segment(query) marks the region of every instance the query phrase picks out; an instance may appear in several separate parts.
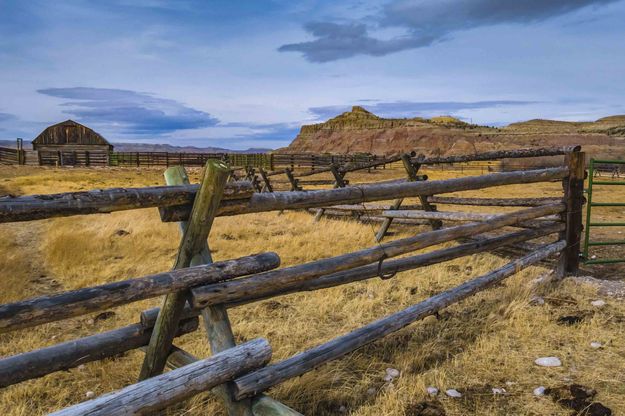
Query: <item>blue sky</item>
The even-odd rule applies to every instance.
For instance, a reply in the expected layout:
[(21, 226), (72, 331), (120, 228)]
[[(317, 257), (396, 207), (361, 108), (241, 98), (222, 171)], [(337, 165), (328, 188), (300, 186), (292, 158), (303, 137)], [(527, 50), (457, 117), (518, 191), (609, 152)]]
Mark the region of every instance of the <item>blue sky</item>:
[(233, 148), (286, 146), (296, 135), (300, 125), (322, 121), (359, 104), (382, 116), (409, 117), (449, 114), (478, 123), (497, 125), (538, 117), (566, 120), (589, 120), (625, 112), (625, 0), (462, 0), (314, 1), (258, 0), (242, 1), (142, 0), (82, 1), (0, 0), (0, 139), (33, 138), (47, 125), (70, 118), (91, 126), (113, 142), (129, 141)]

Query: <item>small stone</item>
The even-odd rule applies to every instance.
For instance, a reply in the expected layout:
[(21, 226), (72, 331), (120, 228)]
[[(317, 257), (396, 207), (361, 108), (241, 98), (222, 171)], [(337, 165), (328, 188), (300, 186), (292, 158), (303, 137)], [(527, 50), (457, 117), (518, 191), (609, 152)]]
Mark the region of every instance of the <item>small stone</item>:
[(393, 376), (392, 378), (389, 374), (385, 375), (383, 379), (384, 381), (389, 383), (393, 381)]
[(596, 349), (598, 349), (602, 347), (603, 345), (602, 343), (594, 341), (590, 343), (591, 348)]
[(545, 279), (545, 276), (541, 276), (532, 280), (531, 283), (535, 285), (542, 283)]
[(391, 382), (384, 384), (383, 389), (388, 392), (389, 392), (393, 391), (395, 386), (393, 386), (395, 385)]
[(600, 299), (599, 300), (595, 300), (591, 302), (591, 305), (599, 308), (605, 306), (606, 302)]
[(82, 371), (85, 369), (85, 365), (83, 364), (82, 364), (78, 366), (77, 369), (77, 370)]
[(545, 299), (539, 296), (532, 296), (534, 297), (530, 298), (529, 303), (532, 305), (544, 305), (545, 303)]
[(445, 392), (447, 396), (454, 398), (458, 398), (462, 397), (462, 394), (458, 391), (455, 389), (449, 389)]
[(506, 390), (502, 388), (492, 388), (493, 395), (501, 395), (506, 393)]
[(429, 395), (437, 395), (439, 391), (436, 387), (430, 386), (429, 388), (428, 386), (426, 390)]
[(535, 364), (539, 366), (548, 367), (558, 367), (562, 365), (562, 364), (559, 358), (555, 357), (542, 357), (535, 360)]
[(400, 375), (400, 371), (396, 369), (392, 368), (387, 368), (386, 370), (386, 374), (391, 377), (394, 378), (398, 378)]
[(95, 393), (92, 391), (87, 391), (85, 395), (87, 399), (91, 399), (91, 398), (95, 397)]
[(597, 256), (596, 255), (592, 255), (591, 258), (592, 260), (593, 258), (593, 260), (597, 258)]
[(347, 408), (343, 405), (341, 405), (338, 410), (339, 410), (340, 413), (345, 413), (347, 412)]
[(536, 388), (533, 391), (534, 396), (543, 396), (546, 390), (544, 386), (540, 386)]
[(375, 396), (377, 393), (377, 389), (372, 387), (368, 389), (367, 388), (366, 394), (369, 396)]

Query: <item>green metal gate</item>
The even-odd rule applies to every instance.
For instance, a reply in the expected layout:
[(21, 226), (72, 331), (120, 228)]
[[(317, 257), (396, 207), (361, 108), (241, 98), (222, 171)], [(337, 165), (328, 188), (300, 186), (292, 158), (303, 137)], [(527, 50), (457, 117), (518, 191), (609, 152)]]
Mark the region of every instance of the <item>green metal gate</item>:
[(589, 252), (590, 247), (601, 246), (625, 246), (625, 239), (621, 240), (617, 239), (604, 241), (591, 241), (592, 236), (591, 229), (597, 227), (625, 227), (625, 222), (592, 222), (592, 211), (593, 207), (625, 207), (625, 202), (593, 202), (593, 186), (625, 186), (625, 180), (604, 180), (595, 181), (595, 173), (601, 171), (596, 169), (596, 165), (609, 166), (614, 166), (613, 170), (609, 171), (612, 175), (612, 179), (616, 176), (620, 179), (620, 172), (618, 169), (620, 165), (625, 165), (625, 161), (615, 160), (598, 160), (590, 159), (587, 195), (587, 205), (585, 235), (583, 253), (584, 264), (599, 264), (618, 263), (625, 262), (625, 258), (599, 258), (593, 259)]

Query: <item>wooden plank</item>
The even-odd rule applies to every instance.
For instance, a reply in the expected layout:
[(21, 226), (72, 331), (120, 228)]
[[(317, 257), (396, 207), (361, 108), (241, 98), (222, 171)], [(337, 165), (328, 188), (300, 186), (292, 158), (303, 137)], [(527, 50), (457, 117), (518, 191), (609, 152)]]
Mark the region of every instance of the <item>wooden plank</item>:
[[(200, 253), (205, 245), (229, 175), (229, 168), (224, 163), (209, 159), (205, 167), (201, 184), (195, 199), (189, 221), (180, 243), (177, 257), (173, 269), (189, 267), (193, 258)], [(172, 343), (174, 331), (178, 324), (185, 303), (189, 294), (186, 289), (166, 296), (153, 331), (140, 374), (139, 379), (143, 380), (161, 373), (165, 365), (168, 353)]]
[(399, 330), (418, 320), (434, 314), (445, 307), (458, 302), (490, 287), (517, 273), (521, 270), (555, 254), (561, 251), (566, 245), (565, 240), (545, 246), (529, 255), (513, 261), (502, 267), (477, 278), (468, 281), (452, 289), (443, 292), (397, 313), (388, 316), (328, 342), (284, 360), (240, 377), (234, 381), (236, 388), (236, 396), (240, 398), (249, 397), (262, 392), (275, 385), (303, 374), (323, 364), (341, 357), (367, 344)]
[(317, 278), (321, 276), (373, 263), (390, 257), (394, 257), (437, 244), (494, 230), (516, 224), (522, 221), (560, 212), (564, 210), (564, 203), (529, 208), (511, 213), (503, 214), (487, 222), (470, 223), (444, 229), (431, 231), (414, 236), (378, 245), (362, 250), (304, 264), (280, 269), (245, 278), (237, 279), (229, 282), (217, 283), (192, 289), (192, 306), (196, 308), (204, 307), (210, 304), (232, 303), (254, 294), (261, 296), (289, 285)]
[[(354, 204), (352, 205), (335, 205), (324, 207), (328, 210), (341, 211), (345, 211), (349, 212), (354, 211), (361, 211), (367, 213), (379, 212), (389, 210), (394, 210), (393, 205), (369, 204)], [(420, 205), (413, 204), (409, 205), (402, 205), (399, 210), (401, 211), (406, 210), (421, 210), (424, 208)]]
[(513, 207), (522, 206), (530, 207), (559, 202), (561, 202), (563, 198), (554, 197), (532, 198), (471, 198), (451, 197), (432, 196), (428, 197), (428, 202), (448, 205), (461, 205), (484, 206), (494, 206), (505, 207), (509, 206)]
[[(396, 218), (429, 219), (452, 221), (488, 221), (496, 217), (501, 214), (493, 213), (456, 212), (438, 211), (434, 212), (422, 210), (384, 210), (379, 215), (383, 217)], [(561, 218), (558, 216), (549, 216), (547, 217), (543, 217), (537, 220), (550, 221), (557, 221)]]
[[(4, 387), (60, 371), (71, 369), (83, 364), (115, 356), (148, 344), (151, 335), (154, 321), (151, 326), (147, 327), (139, 323), (58, 344), (0, 359), (0, 387)], [(176, 333), (176, 337), (198, 330), (199, 321), (196, 316), (182, 320)]]
[(120, 416), (142, 414), (153, 412), (208, 390), (213, 387), (224, 383), (239, 375), (266, 364), (271, 359), (271, 348), (265, 339), (256, 339), (205, 359), (193, 363), (159, 376), (129, 386), (122, 389), (50, 414), (56, 416), (108, 416), (113, 415)]
[(30, 327), (86, 314), (129, 303), (138, 301), (189, 288), (204, 283), (221, 281), (276, 268), (280, 262), (276, 253), (263, 253), (258, 255), (249, 256), (207, 265), (177, 270), (86, 288), (0, 305), (0, 333)]

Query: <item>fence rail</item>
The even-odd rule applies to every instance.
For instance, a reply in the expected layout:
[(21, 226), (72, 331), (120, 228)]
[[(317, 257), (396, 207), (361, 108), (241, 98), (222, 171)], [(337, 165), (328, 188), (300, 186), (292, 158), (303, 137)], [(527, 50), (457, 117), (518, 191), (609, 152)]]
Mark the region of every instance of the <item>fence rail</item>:
[[(209, 161), (201, 185), (188, 185), (183, 169), (167, 170), (168, 182), (179, 186), (91, 191), (82, 193), (0, 198), (0, 222), (23, 221), (60, 216), (100, 213), (126, 209), (160, 207), (163, 221), (179, 221), (183, 235), (174, 269), (183, 269), (11, 303), (0, 306), (0, 332), (26, 328), (168, 293), (163, 307), (143, 311), (140, 323), (13, 356), (0, 359), (0, 386), (6, 386), (147, 345), (141, 378), (151, 377), (113, 393), (59, 411), (57, 415), (98, 414), (126, 414), (158, 409), (210, 388), (223, 402), (229, 415), (295, 415), (299, 413), (261, 393), (275, 385), (305, 373), (492, 286), (525, 268), (559, 254), (558, 277), (577, 270), (581, 224), (581, 213), (584, 155), (576, 149), (567, 154), (567, 166), (431, 181), (418, 180), (415, 168), (410, 180), (342, 187), (328, 190), (254, 193), (250, 182), (225, 183), (222, 164)], [(484, 275), (282, 361), (266, 366), (272, 351), (263, 339), (236, 347), (228, 319), (227, 309), (285, 294), (326, 288), (377, 277), (388, 279), (401, 272), (557, 234), (556, 243), (532, 245), (530, 253)], [(232, 215), (288, 209), (312, 209), (376, 201), (401, 200), (408, 197), (421, 197), (421, 211), (405, 211), (409, 217), (461, 221), (465, 224), (442, 228), (442, 223), (431, 223), (433, 230), (350, 253), (279, 269), (279, 258), (271, 252), (212, 264), (206, 240), (215, 215)], [(438, 194), (507, 185), (545, 182), (562, 180), (564, 195), (543, 198), (475, 199), (445, 199)], [(198, 314), (203, 316), (213, 357), (201, 361), (171, 344), (175, 337), (198, 328)], [(512, 212), (484, 215), (437, 212), (429, 203), (439, 197), (438, 203), (526, 207)], [(397, 259), (392, 258), (438, 244), (466, 238), (477, 238), (455, 246)], [(399, 203), (388, 206), (375, 206), (376, 211), (387, 216), (400, 212)], [(159, 360), (165, 360), (178, 369), (161, 376)], [(418, 164), (403, 156), (403, 161), (414, 168)], [(507, 227), (522, 228), (510, 233)]]

